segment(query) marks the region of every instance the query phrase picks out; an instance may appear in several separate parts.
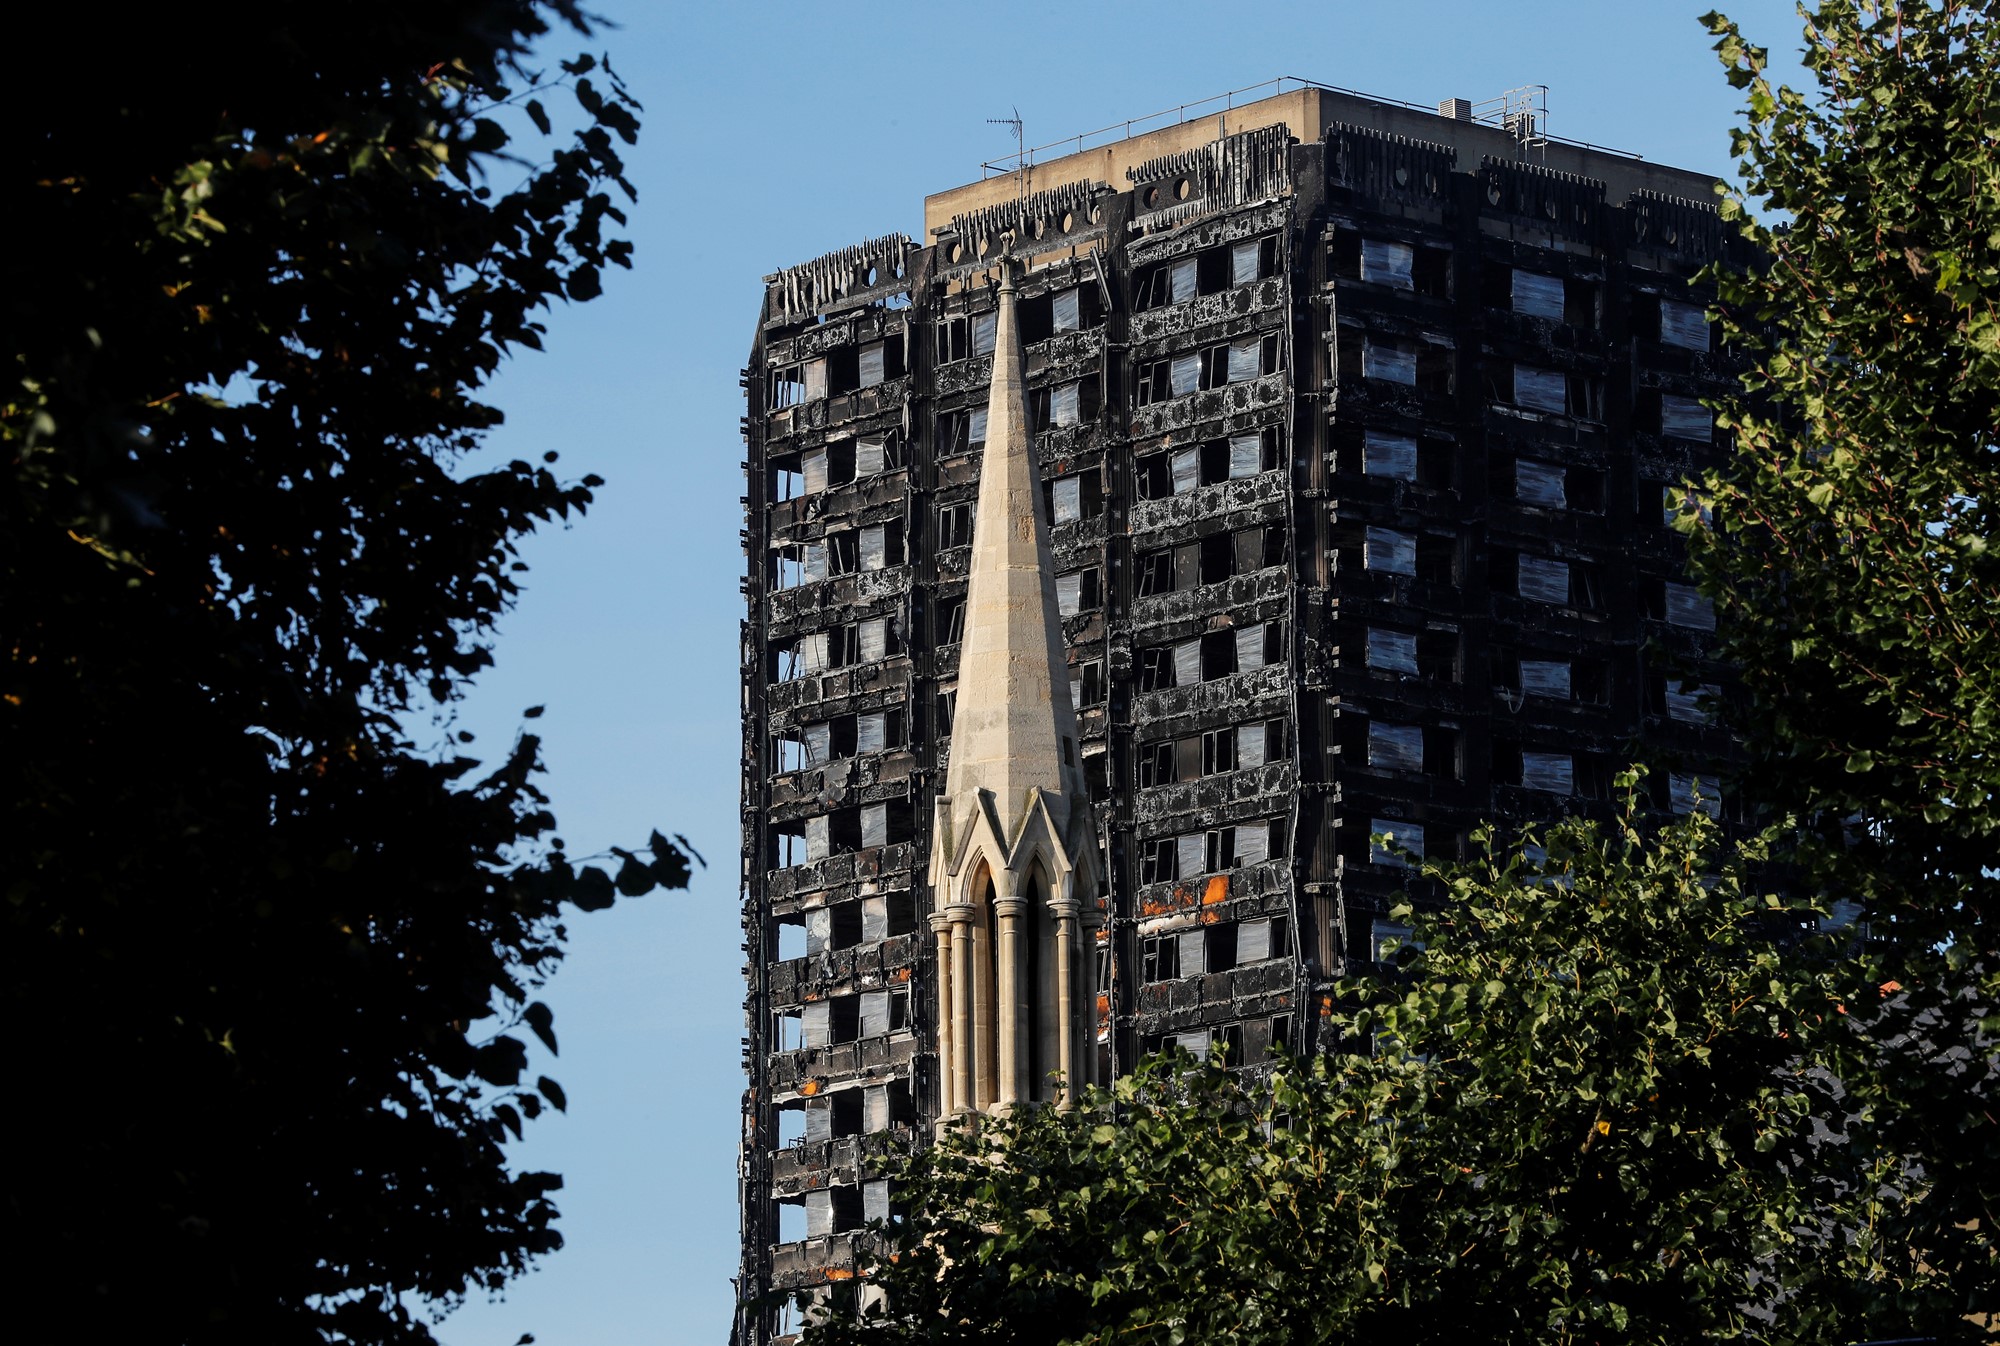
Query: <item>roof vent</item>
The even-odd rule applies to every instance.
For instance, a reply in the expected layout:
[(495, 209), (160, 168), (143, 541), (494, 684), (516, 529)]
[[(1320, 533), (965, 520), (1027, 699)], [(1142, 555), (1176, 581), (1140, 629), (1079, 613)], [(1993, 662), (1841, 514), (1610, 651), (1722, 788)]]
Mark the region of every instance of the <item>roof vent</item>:
[(1447, 98), (1440, 101), (1438, 105), (1438, 115), (1450, 119), (1460, 121), (1471, 121), (1473, 114), (1471, 101), (1463, 98)]

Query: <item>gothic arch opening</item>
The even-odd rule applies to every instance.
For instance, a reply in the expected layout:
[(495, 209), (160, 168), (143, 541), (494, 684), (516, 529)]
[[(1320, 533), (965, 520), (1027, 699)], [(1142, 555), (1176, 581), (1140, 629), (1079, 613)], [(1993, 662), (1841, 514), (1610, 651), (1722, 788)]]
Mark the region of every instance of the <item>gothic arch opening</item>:
[(982, 860), (969, 888), (973, 910), (970, 958), (972, 973), (971, 985), (973, 1106), (988, 1107), (998, 1098), (997, 1030), (998, 1026), (997, 986), (1001, 970), (998, 964), (998, 942), (995, 937), (995, 900), (997, 893), (990, 867)]

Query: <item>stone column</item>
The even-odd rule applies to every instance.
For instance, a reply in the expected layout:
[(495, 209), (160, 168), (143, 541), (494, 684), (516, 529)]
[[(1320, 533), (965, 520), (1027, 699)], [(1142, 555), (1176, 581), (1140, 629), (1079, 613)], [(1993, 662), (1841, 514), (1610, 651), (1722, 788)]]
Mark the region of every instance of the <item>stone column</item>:
[(967, 903), (954, 903), (945, 909), (951, 928), (951, 973), (952, 1012), (950, 1026), (951, 1039), (953, 1112), (960, 1115), (973, 1107), (973, 1007), (972, 1002), (973, 908)]
[(995, 899), (998, 935), (998, 1102), (1008, 1108), (1022, 1101), (1026, 1043), (1027, 997), (1033, 989), (1023, 990), (1025, 966), (1021, 937), (1022, 919), (1029, 906), (1028, 898), (1012, 895)]
[(1059, 1057), (1062, 1079), (1059, 1108), (1066, 1111), (1073, 1107), (1079, 1078), (1077, 1047), (1077, 1004), (1078, 1000), (1076, 939), (1080, 906), (1075, 899), (1066, 897), (1049, 901), (1048, 905), (1056, 924), (1056, 978), (1058, 991)]
[(947, 910), (931, 913), (928, 923), (936, 941), (936, 1024), (939, 1065), (939, 1114), (941, 1120), (957, 1111), (955, 1096), (953, 1033), (955, 1023), (952, 924)]

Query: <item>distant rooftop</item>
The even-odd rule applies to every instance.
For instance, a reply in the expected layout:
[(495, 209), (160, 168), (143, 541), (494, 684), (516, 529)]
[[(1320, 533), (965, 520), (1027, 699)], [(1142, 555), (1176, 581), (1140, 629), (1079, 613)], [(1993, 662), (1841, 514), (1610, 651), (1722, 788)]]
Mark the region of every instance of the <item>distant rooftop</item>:
[(1456, 149), (1461, 170), (1475, 169), (1481, 158), (1516, 158), (1604, 181), (1613, 200), (1643, 189), (1707, 201), (1713, 196), (1713, 176), (1649, 163), (1635, 153), (1548, 134), (1547, 86), (1529, 85), (1481, 102), (1447, 97), (1434, 107), (1365, 94), (1293, 76), (1283, 76), (1041, 144), (980, 164), (982, 178), (925, 198), (925, 241), (955, 215), (967, 214), (1024, 191), (1029, 193), (1087, 180), (1124, 191), (1127, 171), (1155, 157), (1206, 144), (1224, 136), (1281, 124), (1302, 141), (1317, 141), (1331, 123), (1348, 122)]

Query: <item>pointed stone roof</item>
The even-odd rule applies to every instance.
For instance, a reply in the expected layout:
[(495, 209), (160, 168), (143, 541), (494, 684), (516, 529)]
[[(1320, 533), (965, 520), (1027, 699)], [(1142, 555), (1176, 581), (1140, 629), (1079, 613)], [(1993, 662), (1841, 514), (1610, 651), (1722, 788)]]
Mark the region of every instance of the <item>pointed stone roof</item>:
[(943, 798), (954, 813), (966, 808), (975, 790), (991, 790), (1000, 826), (1010, 838), (1021, 824), (1031, 789), (1039, 788), (1063, 802), (1083, 799), (1075, 713), (1071, 703), (1048, 525), (1044, 517), (1015, 308), (1015, 262), (1003, 263), (987, 425), (975, 521), (948, 772)]

